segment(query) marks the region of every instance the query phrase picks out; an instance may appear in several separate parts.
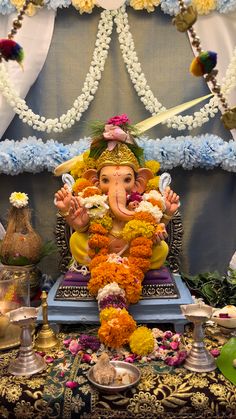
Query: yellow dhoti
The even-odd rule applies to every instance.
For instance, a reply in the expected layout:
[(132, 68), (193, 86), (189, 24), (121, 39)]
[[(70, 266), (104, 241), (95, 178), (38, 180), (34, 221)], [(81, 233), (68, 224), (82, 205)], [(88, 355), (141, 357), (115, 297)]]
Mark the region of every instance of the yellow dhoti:
[[(70, 239), (70, 247), (72, 255), (77, 262), (82, 265), (88, 265), (90, 261), (88, 254), (89, 247), (88, 244), (88, 233), (86, 232), (84, 233), (74, 232)], [(158, 269), (163, 266), (168, 254), (169, 247), (165, 241), (161, 241), (161, 243), (153, 246), (153, 253), (151, 259), (151, 264), (150, 269)]]

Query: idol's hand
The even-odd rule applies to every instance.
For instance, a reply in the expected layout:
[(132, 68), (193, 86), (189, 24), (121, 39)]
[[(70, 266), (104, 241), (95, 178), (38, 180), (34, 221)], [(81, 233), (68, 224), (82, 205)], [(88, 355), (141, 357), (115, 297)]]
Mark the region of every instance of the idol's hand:
[(89, 223), (89, 216), (85, 207), (80, 205), (79, 198), (74, 196), (72, 196), (70, 210), (69, 209), (68, 221), (73, 228), (78, 231), (82, 229), (83, 231)]
[(165, 225), (164, 223), (159, 223), (161, 224), (158, 224), (155, 234), (155, 236), (153, 242), (155, 244), (160, 244), (161, 241), (166, 239), (168, 236)]
[(72, 194), (69, 189), (67, 185), (64, 185), (59, 191), (55, 193), (55, 198), (54, 202), (59, 211), (62, 215), (68, 214), (71, 206), (72, 196)]
[(170, 189), (169, 185), (165, 190), (165, 203), (166, 207), (165, 214), (170, 217), (174, 215), (175, 211), (176, 212), (180, 205), (180, 200), (178, 195)]

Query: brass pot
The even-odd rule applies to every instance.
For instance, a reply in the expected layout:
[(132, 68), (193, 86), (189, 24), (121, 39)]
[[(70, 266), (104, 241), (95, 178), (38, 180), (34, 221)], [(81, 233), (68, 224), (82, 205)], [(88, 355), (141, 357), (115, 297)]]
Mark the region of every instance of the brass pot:
[[(23, 288), (18, 290), (20, 296), (21, 295), (27, 292), (27, 281), (29, 281), (30, 289), (30, 299), (34, 298), (40, 288), (41, 280), (41, 276), (42, 276), (41, 272), (37, 266), (32, 264), (32, 265), (19, 266), (9, 265), (4, 265), (0, 271), (0, 281), (9, 280), (20, 280)], [(25, 280), (25, 286), (23, 285)]]

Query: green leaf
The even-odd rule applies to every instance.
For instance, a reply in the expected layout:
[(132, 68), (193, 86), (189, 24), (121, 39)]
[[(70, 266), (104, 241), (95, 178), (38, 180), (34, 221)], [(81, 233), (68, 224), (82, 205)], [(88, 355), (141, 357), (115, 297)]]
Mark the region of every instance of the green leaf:
[(233, 337), (222, 347), (221, 352), (219, 357), (218, 357), (216, 362), (219, 369), (224, 376), (235, 385), (236, 385), (236, 369), (233, 365), (233, 360), (236, 359), (236, 338), (234, 337)]
[(236, 285), (234, 281), (236, 281), (235, 271), (231, 272), (229, 268), (227, 275), (221, 275), (218, 271), (201, 273), (198, 275), (192, 276), (181, 273), (181, 276), (186, 283), (192, 293), (197, 297), (202, 297), (206, 303), (213, 306), (222, 307), (229, 304), (235, 304), (236, 296)]
[(107, 141), (100, 139), (95, 141), (91, 144), (89, 157), (94, 158), (96, 160), (102, 153), (107, 147)]
[(23, 256), (18, 256), (14, 257), (12, 256), (5, 259), (2, 259), (2, 262), (7, 265), (16, 266), (23, 266), (32, 264), (32, 260), (29, 259)]
[(40, 260), (45, 257), (53, 254), (59, 251), (56, 245), (53, 241), (48, 241), (43, 244), (40, 254)]

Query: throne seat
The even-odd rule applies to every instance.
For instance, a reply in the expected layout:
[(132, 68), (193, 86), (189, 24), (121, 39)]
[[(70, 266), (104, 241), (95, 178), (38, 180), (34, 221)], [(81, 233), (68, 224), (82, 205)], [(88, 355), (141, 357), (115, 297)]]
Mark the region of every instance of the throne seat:
[[(187, 323), (185, 317), (181, 314), (180, 304), (189, 304), (193, 302), (191, 295), (178, 273), (171, 276), (172, 283), (162, 284), (166, 280), (162, 278), (155, 280), (156, 284), (151, 283), (151, 281), (145, 278), (144, 290), (142, 298), (138, 303), (129, 306), (129, 312), (138, 323), (173, 323), (176, 332), (183, 332), (184, 325)], [(88, 298), (87, 283), (89, 278), (84, 279), (78, 286), (78, 279), (73, 276), (67, 279), (62, 275), (56, 282), (48, 294), (48, 317), (50, 322), (54, 322), (62, 324), (74, 323), (99, 324), (99, 315), (97, 301), (90, 296)], [(172, 295), (167, 296), (155, 295), (155, 291), (161, 290), (170, 287), (171, 292), (175, 292), (174, 299)], [(152, 293), (152, 296), (145, 296), (146, 291)], [(42, 321), (42, 317), (40, 314), (38, 321)]]
[[(151, 298), (179, 298), (179, 293), (173, 276), (167, 267), (163, 267), (156, 270), (151, 270), (146, 273), (143, 282), (142, 299)], [(69, 271), (65, 273), (65, 274), (57, 290), (55, 297), (56, 300), (65, 300), (70, 301), (77, 300), (75, 301), (84, 300), (93, 300), (88, 291), (87, 285), (90, 278), (90, 274), (82, 275), (84, 274), (77, 272), (73, 271)]]

